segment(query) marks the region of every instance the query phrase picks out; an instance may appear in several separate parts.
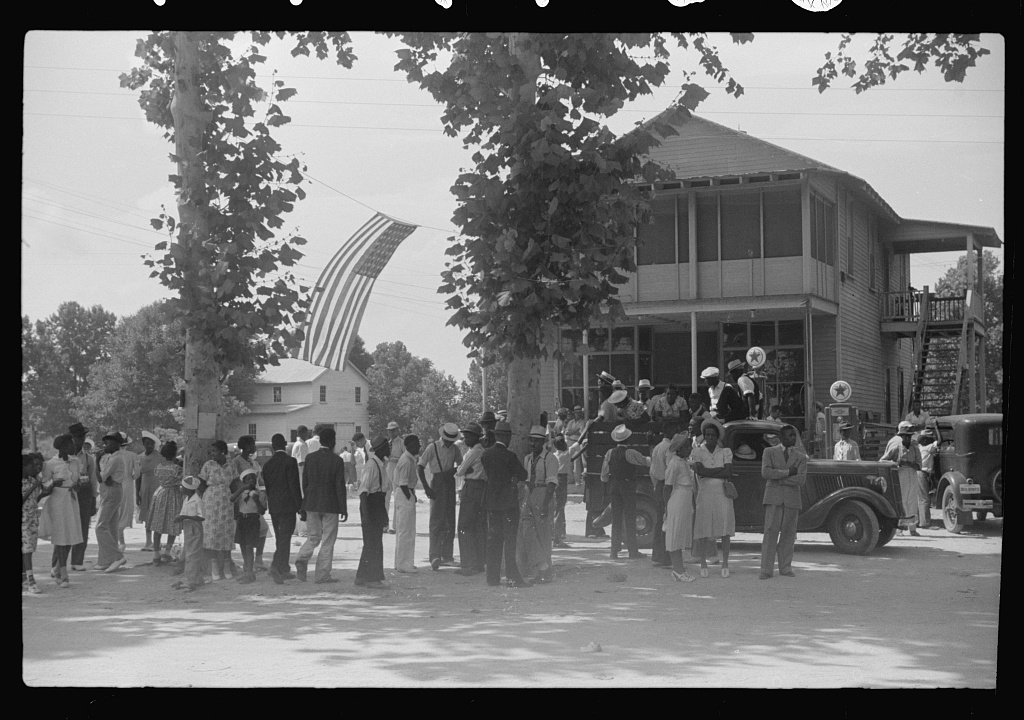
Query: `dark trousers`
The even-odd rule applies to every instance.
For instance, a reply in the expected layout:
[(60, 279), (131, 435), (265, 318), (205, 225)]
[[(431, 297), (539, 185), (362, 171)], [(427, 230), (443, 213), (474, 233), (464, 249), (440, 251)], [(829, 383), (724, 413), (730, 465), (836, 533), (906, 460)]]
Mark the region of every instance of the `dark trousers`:
[(438, 559), (445, 561), (451, 561), (454, 557), (454, 540), (457, 528), (456, 519), (455, 484), (453, 472), (435, 474), (430, 484), (433, 496), (430, 503), (429, 538), (429, 557), (431, 561)]
[(655, 499), (657, 503), (657, 515), (654, 526), (654, 534), (651, 558), (652, 563), (670, 563), (671, 560), (665, 546), (665, 534), (663, 529), (663, 525), (665, 514), (665, 504), (663, 499), (664, 481), (658, 481), (655, 487)]
[(356, 575), (356, 582), (368, 582), (381, 581), (385, 579), (383, 568), (383, 544), (382, 535), (388, 521), (385, 505), (385, 492), (363, 494), (360, 499), (360, 512), (363, 547)]
[(616, 553), (620, 551), (624, 532), (626, 546), (630, 554), (638, 553), (636, 534), (636, 494), (635, 481), (610, 480), (610, 488), (612, 512), (611, 552)]
[(513, 582), (524, 582), (516, 562), (516, 540), (520, 518), (520, 511), (516, 508), (503, 511), (487, 511), (488, 527), (486, 546), (486, 552), (487, 560), (486, 564), (487, 582), (491, 585), (500, 584), (502, 560), (504, 556), (506, 578)]
[[(86, 548), (88, 543), (88, 537), (91, 518), (95, 507), (95, 498), (88, 494), (78, 491), (79, 507), (83, 541), (71, 547), (70, 560), (70, 565), (84, 566)], [(58, 565), (57, 548), (54, 547), (51, 564), (53, 568)]]
[(558, 474), (558, 484), (555, 494), (555, 512), (553, 520), (554, 524), (554, 529), (553, 536), (555, 540), (560, 540), (566, 537), (566, 529), (565, 508), (567, 500), (568, 490), (568, 474)]
[(467, 479), (462, 490), (458, 524), (458, 531), (461, 567), (467, 569), (481, 571), (485, 568), (488, 522), (484, 500), (486, 484), (484, 480)]
[(275, 538), (276, 548), (271, 565), (282, 574), (290, 573), (290, 543), (292, 534), (296, 526), (296, 513), (277, 514), (271, 513), (271, 520)]

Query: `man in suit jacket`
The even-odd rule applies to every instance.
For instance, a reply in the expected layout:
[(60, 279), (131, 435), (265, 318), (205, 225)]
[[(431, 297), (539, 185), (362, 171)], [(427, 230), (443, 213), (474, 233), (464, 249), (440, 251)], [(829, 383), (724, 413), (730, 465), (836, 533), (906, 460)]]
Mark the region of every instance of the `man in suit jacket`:
[(344, 461), (333, 452), (336, 441), (334, 428), (323, 428), (320, 433), (320, 449), (308, 454), (302, 476), (303, 500), (302, 510), (307, 524), (307, 539), (300, 549), (295, 563), (297, 575), (300, 581), (305, 581), (308, 562), (316, 546), (320, 546), (315, 567), (315, 583), (330, 583), (339, 581), (330, 576), (339, 520), (344, 523), (347, 519), (347, 493), (344, 474)]
[(762, 545), (760, 579), (772, 578), (775, 559), (777, 552), (780, 575), (791, 577), (796, 576), (791, 567), (799, 513), (802, 508), (801, 487), (806, 483), (807, 455), (796, 447), (797, 431), (793, 425), (785, 425), (780, 430), (781, 444), (765, 448), (762, 461), (762, 477), (767, 481), (763, 501), (765, 509), (764, 535)]
[(276, 548), (269, 572), (275, 583), (283, 584), (284, 580), (293, 578), (289, 567), (290, 551), (290, 540), (296, 525), (296, 517), (300, 511), (302, 500), (297, 460), (286, 452), (286, 438), (281, 434), (274, 434), (271, 441), (274, 454), (263, 466), (262, 471), (276, 544)]
[(511, 427), (506, 421), (496, 422), (494, 430), (495, 443), (483, 451), (481, 461), (486, 479), (485, 503), (488, 517), (488, 530), (486, 546), (486, 572), (488, 586), (500, 585), (502, 558), (505, 562), (505, 574), (510, 587), (530, 587), (521, 575), (516, 562), (516, 539), (520, 520), (519, 497), (521, 486), (527, 479), (527, 472), (517, 456), (508, 449), (507, 445), (511, 437)]

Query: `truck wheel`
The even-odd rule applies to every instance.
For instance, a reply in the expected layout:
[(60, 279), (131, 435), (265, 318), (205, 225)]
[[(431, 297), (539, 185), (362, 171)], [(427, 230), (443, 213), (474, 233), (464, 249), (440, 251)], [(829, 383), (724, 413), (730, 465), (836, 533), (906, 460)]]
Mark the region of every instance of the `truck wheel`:
[(829, 534), (835, 546), (843, 553), (862, 555), (870, 553), (877, 545), (880, 535), (880, 525), (872, 509), (859, 500), (845, 500), (832, 513), (829, 524)]
[(952, 486), (947, 485), (944, 490), (941, 503), (943, 520), (946, 530), (953, 534), (959, 534), (963, 529), (963, 524), (958, 521), (957, 505), (955, 495)]
[(880, 528), (879, 538), (876, 544), (876, 548), (885, 546), (892, 540), (896, 533), (898, 527), (898, 523), (892, 523), (894, 524), (884, 526)]
[(653, 547), (655, 522), (657, 515), (657, 509), (653, 500), (645, 496), (638, 494), (636, 500), (636, 531), (638, 547), (648, 549)]

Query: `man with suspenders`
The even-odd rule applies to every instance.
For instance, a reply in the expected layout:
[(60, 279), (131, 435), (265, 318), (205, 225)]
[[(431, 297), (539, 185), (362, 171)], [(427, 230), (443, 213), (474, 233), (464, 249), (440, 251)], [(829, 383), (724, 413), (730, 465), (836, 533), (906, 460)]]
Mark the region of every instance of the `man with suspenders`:
[[(429, 560), (433, 569), (438, 570), (441, 565), (454, 563), (454, 542), (456, 530), (455, 473), (462, 461), (461, 453), (454, 444), (459, 435), (458, 426), (453, 423), (445, 423), (439, 430), (441, 444), (435, 441), (427, 445), (418, 462), (418, 474), (430, 503), (429, 542)], [(432, 477), (428, 484), (424, 469), (429, 466), (432, 472)]]

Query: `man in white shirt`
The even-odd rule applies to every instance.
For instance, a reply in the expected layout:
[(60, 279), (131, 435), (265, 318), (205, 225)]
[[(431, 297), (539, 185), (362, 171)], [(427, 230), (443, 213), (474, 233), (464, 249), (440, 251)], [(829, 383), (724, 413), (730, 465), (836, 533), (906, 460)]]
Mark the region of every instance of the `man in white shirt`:
[(834, 445), (833, 459), (839, 461), (857, 461), (861, 460), (858, 444), (851, 439), (851, 432), (854, 426), (848, 423), (844, 423), (839, 426), (840, 436), (840, 440)]
[[(299, 478), (303, 477), (303, 473), (306, 459), (310, 451), (308, 444), (310, 437), (309, 429), (304, 425), (299, 425), (296, 431), (296, 439), (291, 450), (291, 454), (298, 464)], [(297, 521), (293, 535), (303, 537), (307, 535), (305, 521), (301, 520)], [(319, 439), (316, 444), (319, 448)]]
[(654, 528), (654, 536), (651, 559), (653, 565), (658, 566), (671, 567), (671, 560), (665, 548), (665, 539), (663, 529), (663, 520), (665, 508), (663, 500), (665, 480), (669, 455), (669, 449), (672, 439), (678, 431), (678, 423), (672, 420), (668, 420), (663, 423), (662, 430), (662, 440), (651, 451), (650, 479), (654, 485), (654, 498), (658, 505)]
[(324, 425), (318, 423), (314, 428), (312, 437), (307, 440), (306, 445), (309, 453), (317, 452), (321, 447), (320, 434), (324, 428)]
[(481, 460), (484, 448), (480, 441), (484, 434), (482, 426), (475, 422), (470, 422), (461, 431), (468, 449), (462, 462), (456, 472), (456, 477), (463, 480), (457, 530), (459, 539), (461, 575), (474, 575), (485, 571), (486, 557), (487, 517), (485, 502), (486, 479)]
[(911, 423), (916, 434), (922, 431), (931, 421), (931, 417), (927, 411), (923, 410), (919, 399), (914, 399), (911, 406), (911, 412), (906, 415), (905, 421)]
[[(430, 527), (429, 556), (432, 568), (437, 571), (441, 564), (454, 564), (454, 539), (457, 531), (455, 493), (455, 474), (462, 461), (461, 455), (454, 443), (459, 434), (459, 427), (453, 423), (446, 423), (438, 430), (442, 443), (432, 442), (424, 448), (418, 463), (418, 471), (425, 493), (430, 500)], [(429, 467), (431, 471), (431, 477), (428, 483), (424, 470)]]
[(395, 534), (394, 520), (396, 507), (393, 502), (394, 475), (397, 464), (405, 450), (403, 438), (397, 421), (390, 421), (387, 426), (387, 436), (390, 443), (390, 452), (387, 463), (387, 477), (388, 483), (385, 493), (385, 506), (389, 513), (389, 526), (385, 531), (390, 534)]

